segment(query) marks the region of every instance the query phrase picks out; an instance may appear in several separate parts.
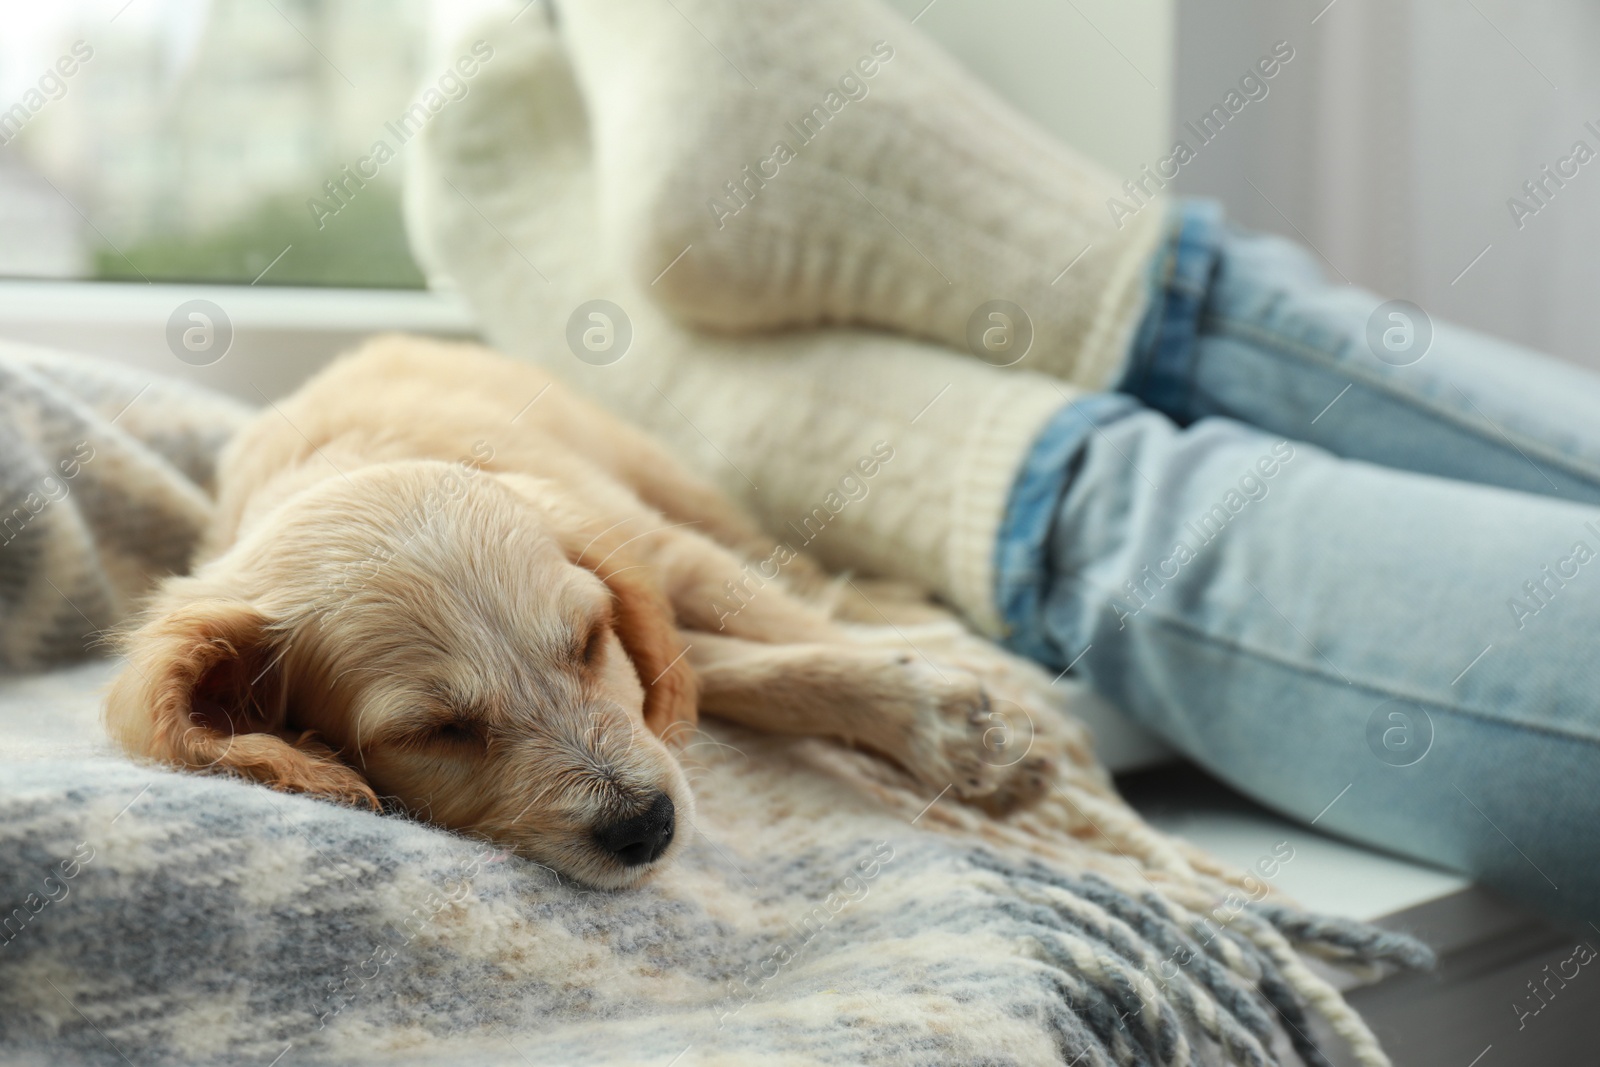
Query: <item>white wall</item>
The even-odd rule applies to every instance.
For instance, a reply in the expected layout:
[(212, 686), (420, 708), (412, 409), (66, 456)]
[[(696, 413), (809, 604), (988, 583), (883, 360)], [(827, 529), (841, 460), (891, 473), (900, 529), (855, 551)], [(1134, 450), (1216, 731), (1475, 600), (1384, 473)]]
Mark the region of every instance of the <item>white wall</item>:
[(1167, 145), (1172, 92), (1174, 12), (1170, 0), (938, 0), (888, 0), (1017, 107), (1047, 129), (1121, 175), (1133, 176), (1140, 166), (1163, 155)]
[(1593, 310), (1600, 251), (1600, 159), (1588, 165), (1519, 231), (1506, 204), (1546, 164), (1554, 164), (1581, 138), (1600, 153), (1600, 135), (1583, 129), (1589, 119), (1600, 129), (1600, 10), (1591, 0), (1471, 0), (1294, 0), (1202, 0), (1179, 7), (1175, 118), (1201, 111), (1257, 55), (1281, 38), (1293, 42), (1298, 54), (1267, 100), (1236, 122), (1183, 173), (1181, 189), (1222, 198), (1235, 219), (1291, 236), (1299, 229), (1345, 277), (1360, 285), (1414, 301), (1435, 314), (1583, 364), (1600, 369)]

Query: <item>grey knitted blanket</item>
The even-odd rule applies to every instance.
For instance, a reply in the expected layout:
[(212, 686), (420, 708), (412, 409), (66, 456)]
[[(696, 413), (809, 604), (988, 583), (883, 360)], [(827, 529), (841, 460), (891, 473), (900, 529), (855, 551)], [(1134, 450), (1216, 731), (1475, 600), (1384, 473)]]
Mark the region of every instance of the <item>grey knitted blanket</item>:
[(209, 513), (208, 491), (217, 449), (250, 413), (230, 399), (98, 361), (0, 341), (0, 670), (34, 669), (84, 658), (87, 642), (125, 618), (135, 600), (159, 577), (184, 569)]
[[(1065, 768), (1053, 796), (1036, 810), (1000, 822), (919, 790), (888, 766), (823, 741), (763, 737), (711, 722), (684, 754), (698, 802), (693, 842), (680, 863), (640, 891), (590, 892), (494, 847), (396, 817), (369, 814), (229, 780), (141, 767), (111, 752), (98, 727), (98, 691), (118, 667), (105, 659), (0, 684), (0, 1062), (31, 1064), (301, 1063), (644, 1064), (1008, 1064), (1135, 1065), (1323, 1063), (1329, 1027), (1368, 1065), (1388, 1061), (1306, 956), (1356, 968), (1425, 963), (1420, 945), (1358, 924), (1309, 917), (1275, 898), (1260, 876), (1233, 873), (1139, 821), (1087, 756)], [(210, 456), (242, 412), (226, 401), (81, 362), (0, 349), (1, 521), (26, 512), (0, 548), (0, 649), (13, 673), (83, 657), (156, 576), (181, 566), (207, 516)], [(906, 635), (924, 647), (975, 641), (949, 626)], [(1057, 725), (1074, 752), (1089, 750), (1064, 710)]]

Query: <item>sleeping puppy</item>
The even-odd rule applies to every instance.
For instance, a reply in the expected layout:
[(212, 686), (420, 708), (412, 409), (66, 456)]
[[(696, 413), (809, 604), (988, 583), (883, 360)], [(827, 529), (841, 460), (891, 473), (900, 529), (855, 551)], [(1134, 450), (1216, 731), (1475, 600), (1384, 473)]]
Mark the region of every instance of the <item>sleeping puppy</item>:
[[(1042, 762), (995, 760), (988, 696), (973, 674), (890, 648), (860, 646), (816, 603), (769, 584), (734, 615), (718, 607), (749, 558), (769, 558), (775, 546), (726, 500), (677, 466), (656, 443), (571, 394), (534, 367), (470, 346), (387, 336), (331, 366), (282, 404), (270, 406), (231, 442), (220, 461), (218, 515), (192, 575), (167, 579), (123, 645), (128, 663), (107, 697), (110, 732), (128, 751), (189, 769), (232, 773), (281, 789), (377, 808), (380, 797), (443, 827), (484, 834), (502, 846), (595, 887), (630, 887), (670, 862), (682, 845), (693, 801), (673, 750), (692, 734), (699, 709), (770, 731), (833, 737), (889, 757), (930, 786), (973, 800), (1017, 802), (1042, 785)], [(815, 586), (823, 576), (798, 558), (785, 571)]]

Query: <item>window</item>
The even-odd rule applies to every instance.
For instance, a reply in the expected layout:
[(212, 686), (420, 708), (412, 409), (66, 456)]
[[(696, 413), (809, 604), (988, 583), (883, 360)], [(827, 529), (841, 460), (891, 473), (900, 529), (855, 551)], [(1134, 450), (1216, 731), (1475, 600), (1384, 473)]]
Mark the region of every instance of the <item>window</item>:
[(391, 123), (404, 114), (427, 78), (428, 42), (468, 4), (409, 0), (0, 0), (0, 277), (416, 288), (424, 281), (405, 244), (400, 197), (405, 147), (397, 143), (397, 158), (364, 166), (366, 177), (350, 177)]

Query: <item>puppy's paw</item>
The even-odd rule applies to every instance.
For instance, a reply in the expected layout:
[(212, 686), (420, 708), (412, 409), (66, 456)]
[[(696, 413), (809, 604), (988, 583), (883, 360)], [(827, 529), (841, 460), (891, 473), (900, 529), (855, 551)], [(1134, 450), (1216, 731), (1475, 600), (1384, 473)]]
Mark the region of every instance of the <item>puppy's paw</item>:
[(987, 689), (975, 676), (958, 668), (928, 663), (919, 657), (904, 656), (898, 665), (911, 676), (914, 705), (904, 724), (903, 740), (895, 754), (924, 784), (941, 790), (946, 788), (964, 800), (988, 796), (1000, 788), (1007, 774), (993, 745), (993, 704)]
[(990, 815), (998, 818), (1032, 806), (1047, 795), (1059, 772), (1058, 763), (1049, 756), (1041, 754), (1029, 754), (1002, 768), (1002, 776), (999, 784), (993, 792), (971, 800), (975, 805)]
[(1008, 690), (968, 670), (946, 662), (901, 661), (907, 669), (920, 670), (923, 698), (906, 746), (908, 768), (927, 785), (949, 791), (996, 818), (1033, 805), (1047, 794), (1057, 778), (1065, 754), (1049, 730), (1049, 720), (1041, 721), (1030, 708), (1000, 695)]

